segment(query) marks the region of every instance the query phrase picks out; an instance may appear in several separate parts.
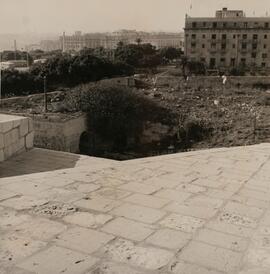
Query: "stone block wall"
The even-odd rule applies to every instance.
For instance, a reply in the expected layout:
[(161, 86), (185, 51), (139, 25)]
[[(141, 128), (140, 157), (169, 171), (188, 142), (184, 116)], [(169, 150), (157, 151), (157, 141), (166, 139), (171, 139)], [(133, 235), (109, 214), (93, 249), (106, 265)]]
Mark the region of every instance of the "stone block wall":
[(33, 146), (34, 133), (32, 119), (24, 117), (0, 114), (0, 162), (6, 160), (12, 156), (24, 151), (31, 149)]
[(35, 131), (34, 144), (35, 147), (68, 152), (75, 153), (79, 153), (80, 138), (83, 132), (87, 131), (86, 120), (85, 114), (80, 116), (71, 118), (65, 121), (58, 121), (38, 119), (33, 118)]

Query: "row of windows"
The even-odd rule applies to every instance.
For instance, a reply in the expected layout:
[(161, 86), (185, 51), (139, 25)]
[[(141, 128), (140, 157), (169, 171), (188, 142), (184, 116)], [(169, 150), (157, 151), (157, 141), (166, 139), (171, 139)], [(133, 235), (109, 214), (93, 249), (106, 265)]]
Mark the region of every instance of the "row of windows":
[(251, 27), (260, 27), (269, 28), (270, 26), (269, 22), (260, 23), (258, 22), (220, 22), (199, 22), (201, 23), (196, 22), (192, 22), (192, 28), (196, 28), (201, 26), (204, 27), (209, 27), (216, 28), (220, 27), (227, 28), (231, 26), (236, 27), (242, 27), (246, 28)]
[[(247, 61), (247, 59), (246, 58), (242, 58), (239, 60), (241, 65), (246, 65)], [(231, 58), (230, 60), (230, 64), (231, 66), (235, 66), (236, 64), (236, 58)], [(226, 63), (226, 58), (221, 58), (220, 60), (220, 64), (223, 65), (227, 64)], [(217, 58), (211, 58), (210, 61), (211, 64), (215, 64), (217, 60), (215, 59)], [(266, 67), (267, 63), (266, 62), (262, 62), (261, 65), (261, 67)], [(201, 58), (200, 61), (204, 63), (206, 62), (206, 58)]]
[[(241, 49), (245, 50), (248, 49), (248, 44), (246, 43), (242, 43), (241, 45)], [(226, 43), (222, 43), (221, 45), (221, 49), (224, 50), (228, 48), (227, 44)], [(191, 48), (194, 49), (197, 47), (197, 43), (196, 42), (192, 42), (191, 44)], [(211, 47), (212, 49), (216, 49), (217, 47), (217, 43), (211, 43)], [(252, 50), (256, 50), (258, 48), (258, 44), (252, 44)], [(236, 44), (232, 44), (232, 48), (234, 49), (236, 48)], [(267, 49), (267, 44), (264, 44), (263, 47), (265, 49)], [(205, 48), (205, 44), (202, 44), (201, 47), (204, 48)]]
[[(234, 34), (233, 37), (233, 39), (236, 39), (236, 37), (241, 38), (244, 40), (248, 39), (248, 34), (241, 34), (243, 35), (237, 34), (239, 35)], [(258, 34), (253, 34), (252, 37), (253, 40), (258, 40), (259, 37)], [(211, 39), (215, 40), (218, 37), (217, 34), (212, 34), (211, 37)], [(223, 40), (227, 39), (227, 34), (222, 34), (221, 37), (222, 41)], [(196, 34), (192, 34), (191, 37), (192, 39), (196, 39), (197, 37), (197, 35)], [(202, 39), (205, 39), (207, 35), (203, 34), (201, 36)], [(265, 34), (263, 36), (264, 39), (267, 39), (269, 35)], [(185, 36), (188, 37), (188, 34)]]

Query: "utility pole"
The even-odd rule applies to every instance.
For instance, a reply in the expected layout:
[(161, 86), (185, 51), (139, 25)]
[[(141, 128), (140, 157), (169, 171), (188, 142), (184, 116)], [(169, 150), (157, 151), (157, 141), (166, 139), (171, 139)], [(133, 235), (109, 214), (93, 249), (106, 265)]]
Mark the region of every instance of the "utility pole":
[(44, 91), (44, 112), (46, 113), (48, 109), (47, 108), (47, 77), (45, 76), (43, 77)]
[(2, 104), (2, 52), (0, 52), (0, 107)]
[(17, 58), (17, 44), (15, 39), (14, 41), (14, 59), (16, 62)]

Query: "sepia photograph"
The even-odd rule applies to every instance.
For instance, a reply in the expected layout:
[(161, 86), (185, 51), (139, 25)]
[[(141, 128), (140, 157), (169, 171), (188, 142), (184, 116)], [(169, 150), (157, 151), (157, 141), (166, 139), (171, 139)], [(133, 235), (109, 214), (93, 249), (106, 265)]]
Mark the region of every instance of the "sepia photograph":
[(18, 0), (0, 0), (0, 274), (270, 274), (270, 0)]

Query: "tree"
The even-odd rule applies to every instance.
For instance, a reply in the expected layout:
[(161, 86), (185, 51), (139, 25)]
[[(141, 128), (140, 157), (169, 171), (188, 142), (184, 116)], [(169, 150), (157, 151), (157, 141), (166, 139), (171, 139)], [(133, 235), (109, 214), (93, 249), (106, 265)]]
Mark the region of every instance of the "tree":
[(159, 65), (161, 63), (161, 59), (160, 59), (155, 47), (150, 44), (142, 44), (138, 45), (132, 44), (127, 44), (129, 45), (124, 45), (118, 46), (115, 52), (115, 58), (120, 61), (128, 64), (129, 65), (136, 67), (141, 68), (151, 67)]
[(159, 50), (160, 57), (161, 56), (163, 58), (170, 60), (172, 60), (180, 58), (182, 55), (182, 53), (181, 49), (177, 49), (173, 47), (166, 47)]
[(141, 38), (137, 38), (136, 41), (137, 45), (140, 45), (142, 43), (142, 39)]

